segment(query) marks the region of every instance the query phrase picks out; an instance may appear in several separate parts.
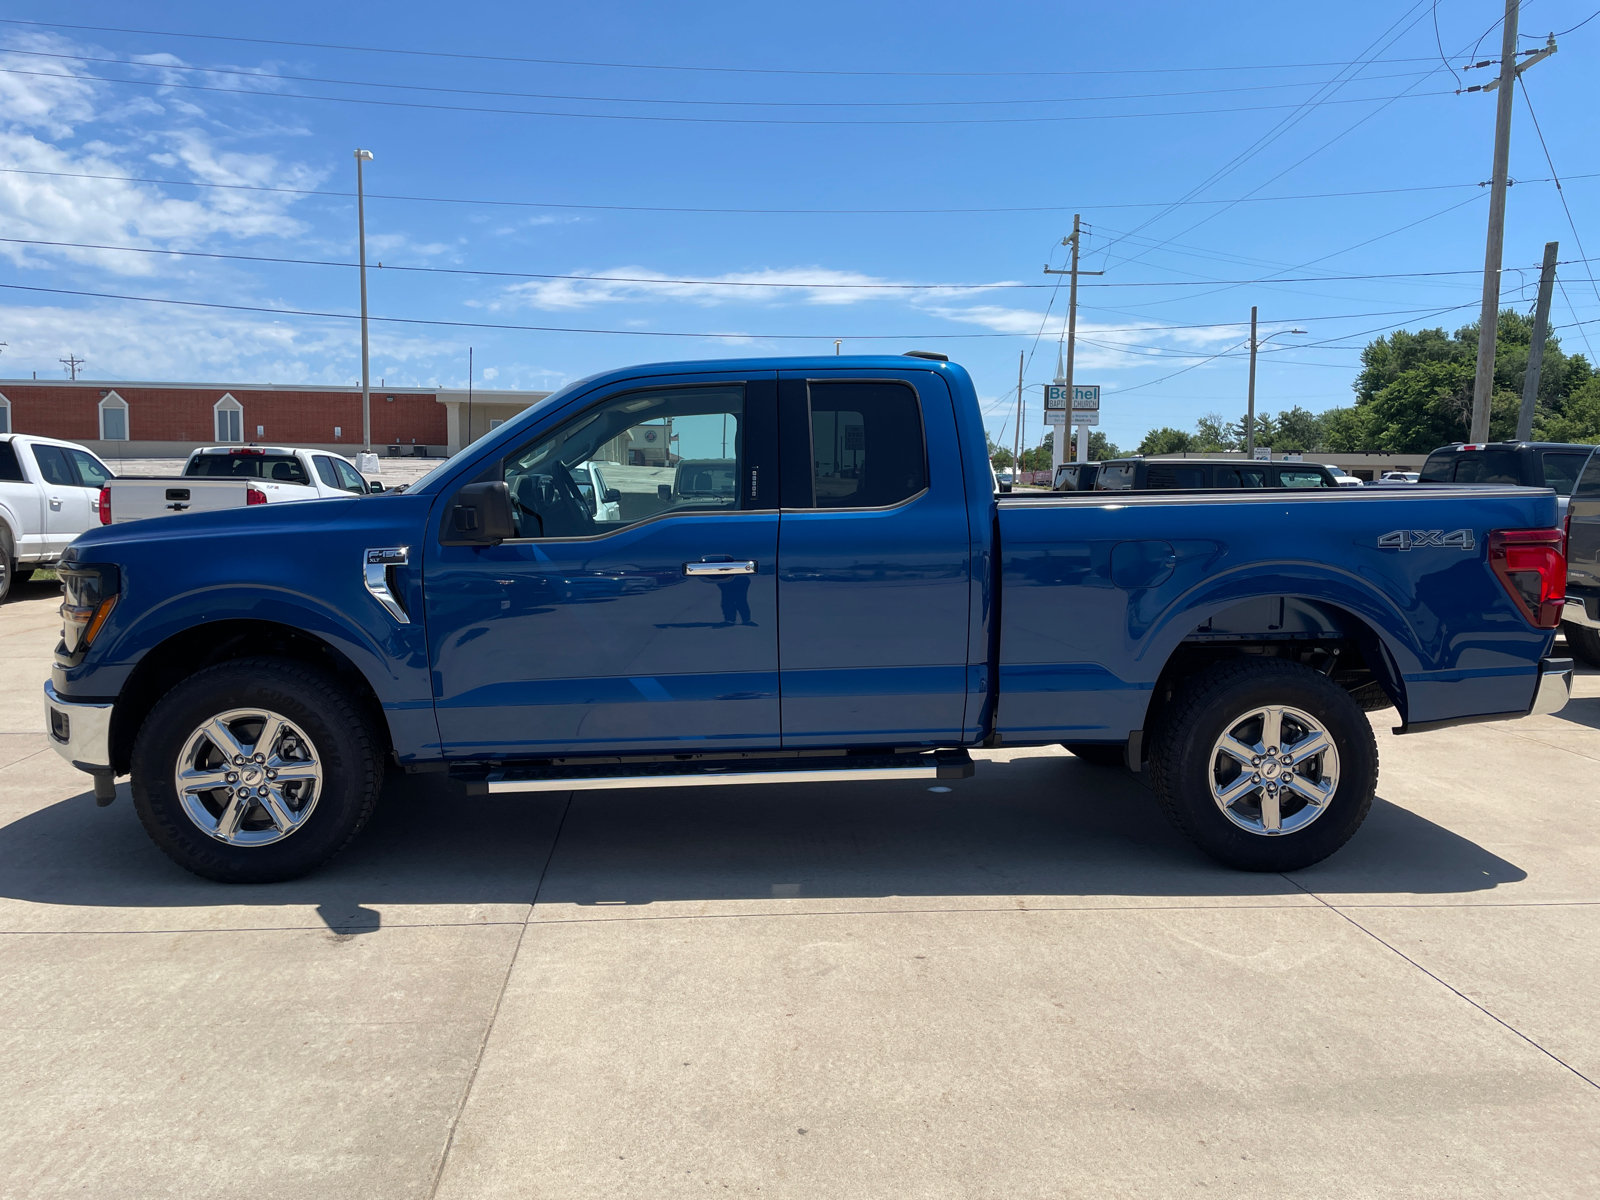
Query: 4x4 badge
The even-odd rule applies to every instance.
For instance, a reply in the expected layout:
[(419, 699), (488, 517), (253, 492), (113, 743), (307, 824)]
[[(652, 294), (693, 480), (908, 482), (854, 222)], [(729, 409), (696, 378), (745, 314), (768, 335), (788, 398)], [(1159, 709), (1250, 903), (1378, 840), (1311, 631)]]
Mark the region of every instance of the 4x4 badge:
[(1378, 547), (1405, 551), (1423, 547), (1452, 548), (1467, 551), (1474, 550), (1476, 544), (1471, 529), (1463, 528), (1447, 533), (1441, 530), (1396, 530), (1381, 536), (1377, 542)]

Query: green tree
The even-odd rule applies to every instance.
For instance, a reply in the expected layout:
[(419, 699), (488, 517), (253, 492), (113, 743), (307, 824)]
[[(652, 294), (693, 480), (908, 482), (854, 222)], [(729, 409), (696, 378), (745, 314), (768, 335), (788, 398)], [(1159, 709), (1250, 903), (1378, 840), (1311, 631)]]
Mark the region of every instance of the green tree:
[(1169, 427), (1164, 427), (1148, 432), (1137, 448), (1136, 453), (1143, 456), (1186, 452), (1194, 449), (1194, 437), (1187, 432)]
[(1323, 433), (1321, 417), (1297, 405), (1277, 415), (1273, 441), (1269, 444), (1276, 450), (1289, 453), (1316, 450), (1322, 445)]
[(1322, 431), (1322, 448), (1332, 451), (1356, 451), (1373, 448), (1366, 430), (1366, 419), (1363, 411), (1353, 405), (1325, 410), (1320, 416)]
[(1047, 431), (1043, 440), (1038, 447), (1023, 451), (1021, 470), (1032, 471), (1048, 471), (1052, 465), (1054, 429)]
[[(1088, 461), (1102, 461), (1123, 456), (1121, 450), (1097, 429), (1091, 429), (1088, 440)], [(1076, 457), (1076, 432), (1069, 444), (1069, 459)]]
[(1202, 451), (1234, 450), (1238, 444), (1227, 421), (1220, 413), (1213, 412), (1205, 414), (1198, 420), (1194, 437), (1194, 449)]
[(1600, 444), (1600, 375), (1592, 375), (1564, 399), (1561, 413), (1551, 413), (1543, 421), (1535, 420), (1535, 435), (1540, 440)]
[[(1277, 424), (1271, 413), (1258, 410), (1255, 416), (1255, 446), (1260, 447), (1274, 447), (1277, 435)], [(1235, 425), (1229, 427), (1239, 448), (1243, 449), (1248, 444), (1247, 429), (1247, 414), (1243, 414)]]

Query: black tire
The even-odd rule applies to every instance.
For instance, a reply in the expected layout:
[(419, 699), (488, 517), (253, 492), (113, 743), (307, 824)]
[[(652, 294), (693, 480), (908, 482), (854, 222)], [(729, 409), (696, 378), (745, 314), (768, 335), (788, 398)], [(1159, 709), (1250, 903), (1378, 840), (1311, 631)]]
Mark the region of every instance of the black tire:
[[(152, 840), (177, 864), (202, 877), (226, 883), (268, 883), (296, 878), (325, 864), (354, 838), (373, 812), (383, 773), (378, 741), (363, 707), (331, 676), (305, 664), (279, 658), (250, 658), (223, 663), (194, 674), (163, 696), (139, 729), (131, 759), (132, 793), (136, 810)], [(210, 836), (190, 817), (180, 802), (175, 775), (178, 759), (192, 733), (214, 716), (254, 706), (283, 717), (303, 732), (324, 772), (314, 806), (301, 825), (277, 842), (254, 846), (233, 845)]]
[(1361, 709), (1366, 712), (1382, 711), (1394, 707), (1394, 703), (1381, 684), (1374, 680), (1350, 691), (1350, 696)]
[(1600, 631), (1568, 622), (1563, 622), (1561, 627), (1569, 649), (1574, 658), (1589, 666), (1600, 667)]
[(0, 604), (5, 601), (13, 585), (18, 567), (14, 557), (14, 549), (10, 533), (3, 523), (0, 523)]
[[(1239, 659), (1210, 666), (1184, 683), (1160, 717), (1154, 734), (1150, 760), (1153, 789), (1165, 813), (1196, 845), (1224, 865), (1251, 871), (1293, 871), (1320, 861), (1341, 848), (1358, 829), (1370, 809), (1378, 774), (1378, 753), (1372, 729), (1359, 704), (1345, 690), (1311, 668), (1279, 659)], [(1297, 708), (1324, 727), (1338, 756), (1339, 768), (1333, 795), (1302, 828), (1269, 836), (1242, 828), (1226, 815), (1212, 793), (1213, 773), (1212, 751), (1219, 738), (1252, 709), (1269, 705)], [(1291, 805), (1304, 804), (1295, 796), (1287, 797)]]
[(1106, 767), (1126, 767), (1125, 747), (1121, 745), (1091, 744), (1063, 744), (1065, 748), (1075, 756), (1090, 764)]

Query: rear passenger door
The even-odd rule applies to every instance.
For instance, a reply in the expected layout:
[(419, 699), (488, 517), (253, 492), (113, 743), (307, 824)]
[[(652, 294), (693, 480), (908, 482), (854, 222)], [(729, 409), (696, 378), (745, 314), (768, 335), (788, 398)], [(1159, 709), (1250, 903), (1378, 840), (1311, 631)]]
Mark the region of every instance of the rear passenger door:
[(967, 658), (971, 548), (952, 398), (943, 378), (933, 371), (910, 370), (868, 380), (794, 372), (780, 373), (779, 402), (782, 503), (778, 552), (780, 702), (785, 747), (851, 744), (952, 744), (961, 741), (968, 685)]
[(45, 549), (48, 555), (59, 555), (81, 533), (88, 529), (96, 520), (87, 490), (82, 486), (71, 460), (63, 447), (35, 443), (30, 446), (43, 481)]

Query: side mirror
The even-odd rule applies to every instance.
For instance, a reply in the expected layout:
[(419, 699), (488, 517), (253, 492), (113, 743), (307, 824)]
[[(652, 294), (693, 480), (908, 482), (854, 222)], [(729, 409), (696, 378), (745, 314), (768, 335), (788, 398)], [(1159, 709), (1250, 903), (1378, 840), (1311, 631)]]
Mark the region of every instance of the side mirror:
[(620, 491), (615, 488), (607, 488), (604, 493), (602, 498), (604, 503), (616, 503), (620, 502), (621, 496)]
[(501, 481), (467, 484), (457, 492), (448, 505), (441, 540), (446, 545), (497, 545), (504, 540), (517, 536), (507, 483)]
[(379, 480), (372, 480), (368, 482), (368, 489), (369, 493), (379, 493), (385, 490), (384, 484)]
[(1012, 492), (1013, 486), (1010, 482), (1004, 481), (1003, 480), (999, 482), (999, 492), (1003, 494), (1007, 494)]
[(661, 502), (671, 504), (673, 497), (673, 490), (671, 485), (667, 484), (659, 484), (657, 488), (658, 498)]

